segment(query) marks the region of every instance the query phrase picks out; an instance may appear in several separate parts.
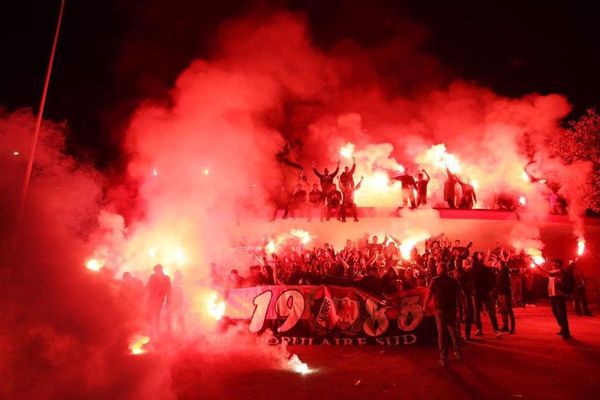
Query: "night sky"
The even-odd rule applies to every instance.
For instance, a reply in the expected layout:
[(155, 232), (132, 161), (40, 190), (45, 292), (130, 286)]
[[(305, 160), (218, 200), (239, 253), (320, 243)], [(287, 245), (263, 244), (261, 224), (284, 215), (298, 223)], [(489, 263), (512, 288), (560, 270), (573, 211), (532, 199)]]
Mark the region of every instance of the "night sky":
[[(229, 18), (275, 8), (304, 12), (310, 24), (315, 45), (326, 49), (343, 39), (352, 39), (367, 47), (379, 45), (398, 35), (406, 24), (415, 24), (423, 28), (427, 35), (424, 50), (434, 55), (450, 76), (478, 82), (502, 95), (517, 96), (532, 92), (564, 94), (574, 106), (573, 117), (587, 108), (600, 105), (600, 54), (598, 47), (600, 28), (591, 2), (525, 1), (353, 1), (331, 0), (281, 1), (115, 0), (68, 0), (46, 111), (46, 118), (68, 121), (71, 129), (68, 139), (71, 152), (90, 155), (101, 167), (119, 158), (115, 149), (129, 115), (141, 99), (163, 97), (178, 75), (194, 58), (210, 55), (213, 37), (219, 24)], [(8, 108), (37, 107), (40, 95), (60, 0), (20, 0), (3, 3), (0, 19), (0, 38), (3, 54), (0, 70), (0, 106)]]

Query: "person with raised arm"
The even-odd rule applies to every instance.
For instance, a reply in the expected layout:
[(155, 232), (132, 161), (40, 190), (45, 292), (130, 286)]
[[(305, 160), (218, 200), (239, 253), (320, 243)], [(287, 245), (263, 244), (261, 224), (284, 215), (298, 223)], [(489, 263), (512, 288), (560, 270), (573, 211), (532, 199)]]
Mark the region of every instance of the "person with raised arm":
[(328, 168), (325, 168), (322, 174), (316, 169), (316, 162), (313, 161), (313, 171), (315, 175), (319, 178), (322, 190), (325, 196), (329, 195), (329, 194), (335, 187), (334, 182), (334, 178), (338, 175), (340, 165), (340, 161), (338, 160), (337, 166), (335, 170), (330, 174)]
[(417, 178), (416, 184), (417, 190), (417, 198), (416, 200), (417, 206), (422, 205), (427, 205), (427, 190), (428, 184), (430, 180), (430, 176), (425, 169), (422, 169), (420, 173), (418, 173)]

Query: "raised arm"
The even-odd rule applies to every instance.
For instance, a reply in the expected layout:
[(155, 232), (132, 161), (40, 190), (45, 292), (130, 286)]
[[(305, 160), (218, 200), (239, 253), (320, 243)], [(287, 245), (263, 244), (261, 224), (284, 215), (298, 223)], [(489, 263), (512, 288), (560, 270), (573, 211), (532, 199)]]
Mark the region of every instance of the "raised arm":
[(361, 176), (361, 178), (357, 185), (356, 185), (354, 189), (355, 191), (360, 189), (361, 185), (363, 181), (364, 177)]
[(338, 174), (340, 166), (340, 163), (339, 160), (336, 168), (330, 175), (331, 178), (334, 178)]
[(352, 157), (353, 161), (353, 164), (351, 169), (350, 170), (350, 174), (354, 174), (356, 166), (355, 157)]
[(424, 169), (422, 169), (422, 171), (425, 175), (426, 177), (425, 181), (429, 182), (430, 181), (430, 177), (426, 170)]
[(320, 179), (321, 179), (325, 176), (323, 174), (319, 173), (319, 172), (316, 168), (316, 164), (317, 163), (313, 162), (313, 171), (316, 176)]

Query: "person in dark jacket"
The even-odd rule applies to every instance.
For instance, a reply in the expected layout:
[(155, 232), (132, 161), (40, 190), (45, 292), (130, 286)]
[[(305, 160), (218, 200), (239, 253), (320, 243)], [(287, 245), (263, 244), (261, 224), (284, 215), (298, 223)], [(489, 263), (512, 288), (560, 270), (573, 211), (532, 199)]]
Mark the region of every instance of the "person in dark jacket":
[(447, 202), (449, 207), (453, 209), (456, 208), (455, 202), (456, 190), (456, 184), (458, 183), (458, 179), (455, 174), (453, 174), (446, 166), (447, 179), (444, 185), (444, 200)]
[(499, 259), (494, 260), (494, 266), (497, 270), (496, 281), (496, 292), (503, 325), (500, 329), (501, 332), (508, 332), (511, 334), (515, 334), (515, 318), (512, 306), (511, 272), (507, 265), (507, 263), (502, 253), (499, 253)]
[(473, 254), (473, 269), (475, 308), (475, 322), (477, 327), (476, 336), (481, 336), (483, 333), (481, 318), (481, 313), (484, 306), (489, 317), (493, 329), (496, 335), (499, 335), (499, 330), (496, 315), (495, 307), (491, 296), (491, 292), (495, 287), (495, 274), (491, 269), (484, 265), (483, 255), (480, 251)]
[(422, 172), (417, 174), (416, 188), (417, 186), (417, 198), (416, 200), (417, 206), (422, 205), (427, 205), (427, 189), (430, 178), (429, 174), (427, 173), (425, 169), (421, 169)]
[(471, 331), (474, 318), (474, 292), (475, 282), (472, 265), (469, 259), (464, 259), (463, 258), (461, 268), (457, 269), (459, 285), (465, 297), (465, 302), (464, 307), (462, 310), (462, 318), (465, 325), (465, 340), (471, 340)]
[(351, 168), (347, 167), (348, 166), (344, 167), (344, 171), (340, 174), (340, 178), (339, 178), (341, 186), (343, 187), (349, 185), (351, 186), (349, 187), (354, 187), (355, 185), (353, 177), (356, 167), (355, 159), (356, 158), (352, 157), (353, 161), (353, 164)]
[(465, 302), (457, 281), (448, 275), (446, 267), (444, 263), (437, 264), (437, 275), (432, 281), (426, 293), (423, 303), (424, 312), (433, 297), (434, 302), (433, 309), (436, 322), (438, 345), (440, 355), (439, 366), (446, 366), (448, 349), (446, 338), (446, 332), (450, 336), (455, 354), (458, 359), (462, 359), (462, 355), (460, 341), (460, 336), (457, 329), (457, 322), (456, 318), (458, 309), (459, 302)]
[(312, 190), (309, 192), (308, 197), (309, 206), (308, 207), (308, 221), (311, 221), (314, 208), (319, 210), (320, 220), (323, 221), (325, 217), (325, 201), (326, 199), (322, 191), (320, 191), (317, 184), (313, 184)]
[(350, 209), (351, 216), (353, 217), (355, 222), (358, 222), (357, 212), (357, 208), (356, 204), (354, 200), (354, 195), (355, 191), (359, 190), (363, 180), (362, 176), (361, 179), (355, 187), (351, 182), (344, 185), (340, 177), (340, 186), (343, 196), (342, 203), (340, 209), (340, 218), (342, 222), (346, 222), (346, 218), (347, 210)]
[(562, 260), (556, 259), (551, 262), (551, 270), (546, 270), (543, 265), (535, 269), (541, 274), (548, 277), (548, 291), (553, 314), (561, 330), (557, 334), (561, 336), (565, 339), (570, 339), (572, 338), (569, 327), (566, 303), (569, 295), (569, 276), (563, 265)]
[(402, 198), (403, 206), (410, 204), (410, 208), (416, 208), (415, 194), (416, 184), (414, 177), (405, 172), (401, 175), (393, 177), (393, 179), (401, 182), (402, 190)]
[(319, 178), (321, 184), (321, 188), (323, 192), (326, 197), (330, 194), (331, 191), (335, 189), (334, 179), (337, 175), (339, 171), (339, 165), (340, 163), (339, 160), (336, 169), (330, 174), (328, 168), (325, 168), (322, 175), (316, 168), (316, 164), (317, 163), (313, 162), (313, 171), (315, 175)]

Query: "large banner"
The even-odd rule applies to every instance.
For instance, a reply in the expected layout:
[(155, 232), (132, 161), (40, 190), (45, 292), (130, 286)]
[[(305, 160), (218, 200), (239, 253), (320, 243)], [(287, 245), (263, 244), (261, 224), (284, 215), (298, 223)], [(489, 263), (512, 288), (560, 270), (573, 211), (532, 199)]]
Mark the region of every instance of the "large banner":
[(435, 332), (433, 317), (424, 315), (422, 305), (424, 292), (422, 288), (401, 292), (392, 298), (383, 300), (353, 287), (329, 286), (295, 286), (277, 285), (235, 289), (230, 290), (227, 296), (225, 316), (229, 321), (247, 323), (249, 331), (258, 333), (270, 328), (274, 333), (273, 344), (279, 343), (283, 341), (291, 344), (312, 345), (320, 344), (329, 345), (360, 345), (369, 344), (397, 346), (431, 341)]

